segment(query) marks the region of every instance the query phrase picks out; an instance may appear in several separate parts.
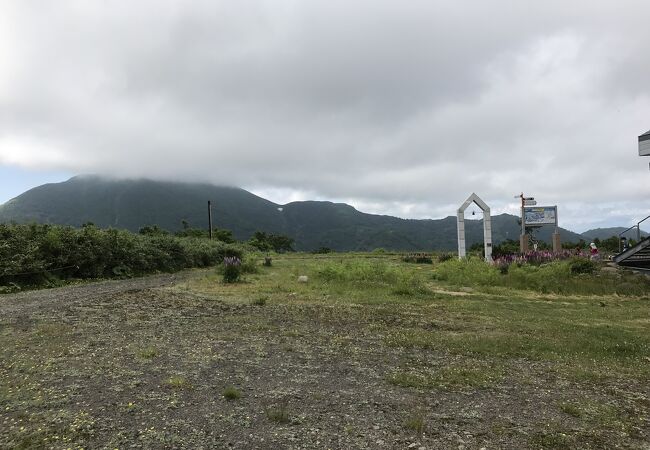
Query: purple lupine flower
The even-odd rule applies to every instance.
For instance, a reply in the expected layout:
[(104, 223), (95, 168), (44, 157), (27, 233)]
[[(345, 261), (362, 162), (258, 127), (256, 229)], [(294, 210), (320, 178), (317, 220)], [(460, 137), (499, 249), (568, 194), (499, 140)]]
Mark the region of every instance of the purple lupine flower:
[(238, 257), (234, 256), (230, 256), (224, 258), (223, 262), (225, 266), (240, 266), (241, 264), (241, 259)]

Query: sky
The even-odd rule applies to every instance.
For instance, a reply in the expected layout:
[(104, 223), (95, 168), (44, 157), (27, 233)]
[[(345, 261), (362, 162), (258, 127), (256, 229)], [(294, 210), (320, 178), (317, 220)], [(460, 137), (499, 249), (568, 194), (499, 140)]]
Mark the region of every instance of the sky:
[(473, 191), (487, 203), (493, 214), (518, 212), (518, 194), (535, 197), (540, 205), (557, 205), (560, 225), (578, 232), (601, 226), (630, 226), (650, 213), (650, 158), (638, 156), (637, 136), (650, 129), (650, 4), (647, 0), (514, 2), (510, 1), (364, 0), (110, 1), (60, 1), (0, 0), (0, 204), (36, 185), (84, 174), (206, 182), (242, 187), (278, 203), (309, 199), (346, 202), (363, 211), (409, 218), (439, 218), (451, 215)]

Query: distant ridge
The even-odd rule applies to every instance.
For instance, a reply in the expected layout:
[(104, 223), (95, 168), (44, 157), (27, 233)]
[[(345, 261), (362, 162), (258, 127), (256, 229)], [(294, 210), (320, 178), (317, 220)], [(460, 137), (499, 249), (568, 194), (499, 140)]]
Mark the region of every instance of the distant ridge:
[[(601, 228), (591, 229), (582, 233), (586, 240), (592, 240), (597, 238), (601, 240), (609, 238), (613, 236), (617, 236), (627, 229), (623, 227), (610, 227), (608, 228)], [(631, 229), (633, 230), (629, 230), (625, 233), (625, 237), (629, 238), (631, 237), (636, 239), (636, 229)], [(641, 237), (647, 237), (648, 233), (642, 230), (641, 231)]]
[[(456, 216), (435, 220), (403, 219), (391, 216), (366, 214), (347, 204), (318, 201), (295, 202), (279, 205), (239, 188), (218, 186), (202, 183), (187, 183), (144, 180), (115, 180), (92, 176), (78, 176), (61, 183), (47, 184), (31, 189), (0, 206), (0, 222), (34, 222), (79, 226), (90, 221), (98, 226), (121, 228), (137, 232), (142, 226), (155, 224), (172, 232), (181, 229), (183, 220), (196, 228), (207, 228), (207, 201), (212, 200), (214, 226), (231, 230), (237, 239), (248, 239), (256, 230), (284, 234), (295, 239), (296, 249), (308, 251), (326, 247), (339, 251), (366, 251), (378, 248), (409, 251), (422, 250), (441, 250), (452, 251), (456, 249)], [(518, 239), (519, 227), (516, 216), (502, 214), (492, 218), (493, 242), (498, 243), (506, 239)], [(482, 221), (467, 220), (466, 227), (468, 245), (482, 241)], [(576, 242), (584, 236), (560, 228), (562, 240)], [(539, 238), (549, 243), (552, 227), (543, 227), (539, 233)]]

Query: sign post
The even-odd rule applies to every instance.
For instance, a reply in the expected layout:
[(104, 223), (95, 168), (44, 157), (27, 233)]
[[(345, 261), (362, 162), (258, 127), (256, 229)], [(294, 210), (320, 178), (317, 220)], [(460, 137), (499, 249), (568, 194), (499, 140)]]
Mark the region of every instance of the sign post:
[(537, 202), (534, 197), (525, 197), (522, 192), (518, 197), (521, 199), (521, 225), (520, 248), (520, 252), (524, 253), (528, 251), (528, 240), (526, 234), (526, 227), (540, 227), (544, 225), (554, 225), (554, 230), (552, 237), (552, 242), (553, 252), (557, 253), (561, 251), (561, 243), (558, 225), (558, 221), (557, 206), (537, 206)]

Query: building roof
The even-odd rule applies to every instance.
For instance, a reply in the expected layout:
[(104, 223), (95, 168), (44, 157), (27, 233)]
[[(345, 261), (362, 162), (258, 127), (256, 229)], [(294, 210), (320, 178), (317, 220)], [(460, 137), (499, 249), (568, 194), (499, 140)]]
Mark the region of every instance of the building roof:
[(650, 140), (650, 130), (649, 130), (638, 137), (640, 143), (642, 141)]

